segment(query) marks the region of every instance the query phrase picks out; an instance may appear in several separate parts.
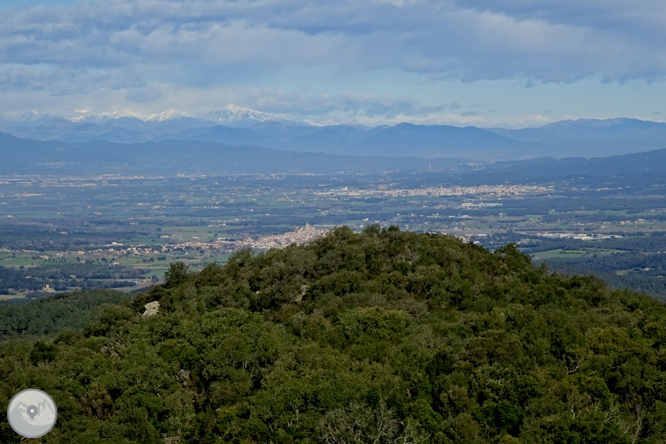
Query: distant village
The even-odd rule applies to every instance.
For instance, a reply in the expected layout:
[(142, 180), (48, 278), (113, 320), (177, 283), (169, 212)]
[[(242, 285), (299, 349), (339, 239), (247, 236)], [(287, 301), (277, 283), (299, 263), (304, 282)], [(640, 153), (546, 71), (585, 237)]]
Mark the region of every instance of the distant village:
[(314, 193), (321, 196), (375, 197), (403, 197), (422, 196), (431, 197), (454, 196), (477, 195), (489, 195), (502, 197), (512, 196), (521, 194), (548, 193), (553, 191), (554, 187), (548, 186), (508, 185), (494, 185), (443, 187), (432, 187), (408, 189), (387, 189), (387, 185), (382, 185), (375, 189), (362, 189), (350, 190), (346, 187)]
[(221, 250), (232, 251), (248, 248), (255, 249), (268, 249), (272, 248), (281, 249), (293, 244), (303, 244), (324, 236), (328, 233), (329, 230), (318, 229), (313, 226), (306, 223), (304, 227), (297, 228), (295, 231), (288, 232), (281, 234), (262, 237), (254, 239), (248, 238), (241, 240), (230, 241), (221, 239), (211, 243), (197, 242), (189, 242), (173, 245), (170, 248), (181, 248), (185, 249), (190, 248), (198, 249), (202, 248), (204, 249), (213, 248)]

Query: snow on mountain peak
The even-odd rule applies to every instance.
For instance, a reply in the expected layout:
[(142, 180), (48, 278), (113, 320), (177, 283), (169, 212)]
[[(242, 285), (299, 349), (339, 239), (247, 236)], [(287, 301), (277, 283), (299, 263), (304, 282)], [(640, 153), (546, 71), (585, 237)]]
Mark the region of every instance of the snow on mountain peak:
[(76, 123), (91, 124), (109, 123), (119, 119), (135, 119), (145, 122), (164, 122), (186, 118), (196, 118), (222, 125), (241, 128), (249, 128), (259, 125), (272, 125), (293, 126), (297, 125), (314, 126), (321, 126), (321, 123), (310, 121), (299, 121), (289, 120), (277, 115), (263, 112), (231, 104), (220, 109), (194, 115), (189, 114), (172, 109), (146, 114), (124, 109), (98, 113), (85, 109), (80, 109), (67, 114), (57, 115), (32, 111), (16, 113), (0, 113), (0, 125), (11, 127), (18, 125), (34, 126), (56, 120), (63, 120)]
[(251, 127), (258, 124), (271, 122), (287, 125), (292, 125), (300, 123), (298, 122), (290, 121), (282, 118), (276, 115), (238, 106), (231, 104), (220, 110), (211, 111), (200, 116), (201, 118), (218, 123), (223, 125), (239, 127)]
[(123, 109), (110, 112), (95, 114), (84, 112), (77, 116), (68, 119), (74, 122), (81, 122), (94, 123), (123, 118), (133, 118), (137, 119), (144, 120), (141, 115), (137, 113), (130, 110)]
[(10, 112), (0, 113), (0, 122), (20, 124), (26, 124), (37, 123), (48, 120), (68, 120), (65, 116), (53, 114), (41, 113), (34, 111), (25, 111), (23, 112)]
[(143, 120), (147, 121), (151, 121), (162, 122), (164, 121), (190, 117), (188, 114), (183, 113), (176, 110), (170, 109), (171, 110), (166, 110), (159, 113), (153, 113), (149, 115)]

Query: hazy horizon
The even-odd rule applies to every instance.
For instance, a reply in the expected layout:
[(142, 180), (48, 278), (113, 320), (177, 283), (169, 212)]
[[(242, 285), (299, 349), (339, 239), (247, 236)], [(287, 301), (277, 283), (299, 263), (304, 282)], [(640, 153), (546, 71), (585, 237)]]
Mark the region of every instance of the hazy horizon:
[(214, 1), (101, 0), (80, 2), (69, 0), (19, 0), (3, 2), (2, 11), (5, 25), (0, 33), (0, 113), (33, 111), (71, 115), (111, 113), (128, 110), (142, 117), (172, 109), (190, 115), (237, 105), (276, 115), (283, 119), (376, 126), (404, 123), (516, 128), (532, 127), (568, 119), (636, 118), (664, 122), (666, 113), (660, 98), (666, 95), (665, 4), (653, 0), (640, 3), (576, 1), (528, 3), (510, 0), (433, 2), (422, 0), (377, 0), (369, 3), (339, 2), (335, 6), (304, 0), (285, 2), (270, 0), (248, 2)]

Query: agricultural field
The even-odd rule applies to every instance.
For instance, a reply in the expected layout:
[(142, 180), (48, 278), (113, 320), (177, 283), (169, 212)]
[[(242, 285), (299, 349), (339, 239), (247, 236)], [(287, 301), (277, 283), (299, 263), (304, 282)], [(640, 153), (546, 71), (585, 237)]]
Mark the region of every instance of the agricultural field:
[[(639, 199), (640, 186), (629, 195), (623, 186), (611, 192), (605, 184), (555, 183), (482, 183), (483, 178), (457, 180), (448, 175), (424, 174), (418, 181), (415, 175), (242, 175), (218, 177), (110, 177), (84, 178), (4, 177), (0, 179), (0, 266), (23, 277), (0, 282), (3, 298), (39, 296), (41, 291), (118, 287), (130, 291), (160, 281), (171, 262), (182, 261), (195, 271), (212, 262), (223, 263), (233, 251), (243, 248), (264, 249), (263, 239), (279, 239), (276, 245), (289, 244), (290, 235), (308, 224), (321, 232), (344, 224), (357, 231), (372, 224), (400, 226), (403, 230), (450, 234), (492, 249), (513, 241), (536, 262), (544, 262), (558, 270), (613, 275), (619, 278), (646, 279), (656, 282), (653, 275), (661, 270), (661, 260), (666, 254), (666, 197), (653, 194)], [(115, 271), (98, 279), (89, 273), (95, 266)], [(47, 276), (42, 279), (33, 279), (38, 269)], [(661, 287), (651, 293), (661, 294)]]

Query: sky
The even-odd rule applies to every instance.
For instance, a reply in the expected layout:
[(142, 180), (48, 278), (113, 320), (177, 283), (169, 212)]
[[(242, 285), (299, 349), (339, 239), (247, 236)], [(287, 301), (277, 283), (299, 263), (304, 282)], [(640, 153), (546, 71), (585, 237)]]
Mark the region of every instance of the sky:
[(629, 117), (666, 122), (666, 2), (658, 0), (390, 0), (2, 0), (0, 8), (0, 114), (19, 114), (27, 112), (63, 114), (69, 116), (127, 111), (143, 117), (170, 109), (194, 116), (233, 104), (296, 120), (373, 125), (405, 123), (517, 128), (537, 126), (565, 119)]

